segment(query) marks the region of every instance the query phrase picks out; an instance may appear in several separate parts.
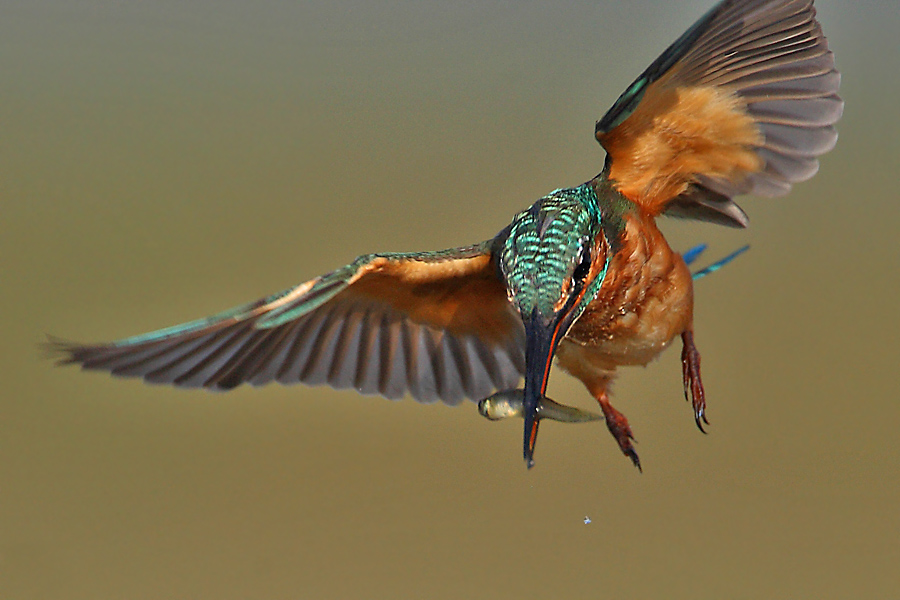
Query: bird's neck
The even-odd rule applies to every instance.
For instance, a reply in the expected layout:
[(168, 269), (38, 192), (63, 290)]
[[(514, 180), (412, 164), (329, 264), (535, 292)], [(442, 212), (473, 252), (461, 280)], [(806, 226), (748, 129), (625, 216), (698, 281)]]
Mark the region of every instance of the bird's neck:
[(599, 221), (602, 225), (603, 230), (613, 252), (617, 251), (623, 234), (625, 230), (626, 221), (640, 209), (636, 204), (621, 194), (616, 188), (608, 176), (608, 165), (602, 172), (582, 186), (590, 189), (600, 216)]

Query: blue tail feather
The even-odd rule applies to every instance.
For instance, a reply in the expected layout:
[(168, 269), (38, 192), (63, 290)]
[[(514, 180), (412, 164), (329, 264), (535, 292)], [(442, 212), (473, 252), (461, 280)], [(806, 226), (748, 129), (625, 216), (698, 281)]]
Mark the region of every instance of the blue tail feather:
[[(696, 280), (715, 272), (749, 249), (750, 245), (745, 245), (728, 255), (704, 268), (697, 271), (692, 274), (692, 278)], [(686, 263), (689, 264), (695, 260), (706, 247), (705, 244), (690, 249), (683, 255)]]
[(707, 245), (703, 243), (689, 249), (682, 254), (682, 257), (685, 263), (689, 266), (707, 249)]

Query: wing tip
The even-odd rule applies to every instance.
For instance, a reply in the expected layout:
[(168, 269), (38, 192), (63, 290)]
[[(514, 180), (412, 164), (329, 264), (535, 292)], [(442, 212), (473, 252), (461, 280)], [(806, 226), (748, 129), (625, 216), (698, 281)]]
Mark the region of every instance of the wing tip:
[(91, 347), (83, 344), (55, 336), (51, 334), (44, 334), (45, 339), (37, 344), (40, 357), (45, 360), (50, 360), (54, 362), (55, 366), (65, 366), (75, 364), (79, 364), (83, 365), (83, 357), (84, 351)]

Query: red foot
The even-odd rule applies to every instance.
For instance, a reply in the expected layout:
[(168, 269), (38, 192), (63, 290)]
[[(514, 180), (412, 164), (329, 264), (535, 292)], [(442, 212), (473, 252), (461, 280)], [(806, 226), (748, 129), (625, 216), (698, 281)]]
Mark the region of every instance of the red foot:
[(604, 393), (598, 400), (605, 418), (607, 426), (610, 432), (616, 440), (621, 450), (633, 463), (642, 472), (640, 460), (634, 448), (632, 441), (635, 439), (625, 416), (613, 407)]
[(692, 403), (696, 423), (701, 432), (706, 433), (702, 424), (709, 424), (705, 414), (706, 406), (705, 395), (700, 373), (700, 357), (693, 340), (693, 334), (690, 330), (682, 333), (683, 348), (682, 353), (683, 381), (685, 398)]

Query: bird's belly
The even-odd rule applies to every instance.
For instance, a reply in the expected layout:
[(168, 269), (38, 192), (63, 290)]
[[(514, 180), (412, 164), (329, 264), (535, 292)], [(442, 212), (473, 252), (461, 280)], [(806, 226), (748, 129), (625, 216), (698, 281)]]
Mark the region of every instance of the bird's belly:
[(571, 371), (570, 365), (575, 362), (604, 371), (613, 372), (618, 366), (645, 365), (658, 356), (679, 335), (690, 325), (691, 307), (689, 299), (682, 297), (673, 302), (650, 301), (642, 313), (630, 312), (619, 316), (607, 327), (583, 325), (575, 336), (566, 336), (556, 351), (559, 363), (564, 370)]
[(601, 370), (612, 372), (619, 366), (638, 365), (646, 365), (668, 347), (672, 340), (684, 330), (671, 321), (657, 321), (651, 322), (640, 320), (624, 334), (607, 338), (583, 339), (564, 338), (558, 347), (557, 356), (561, 367), (565, 370), (570, 370), (567, 365), (574, 361), (581, 363), (588, 363)]

